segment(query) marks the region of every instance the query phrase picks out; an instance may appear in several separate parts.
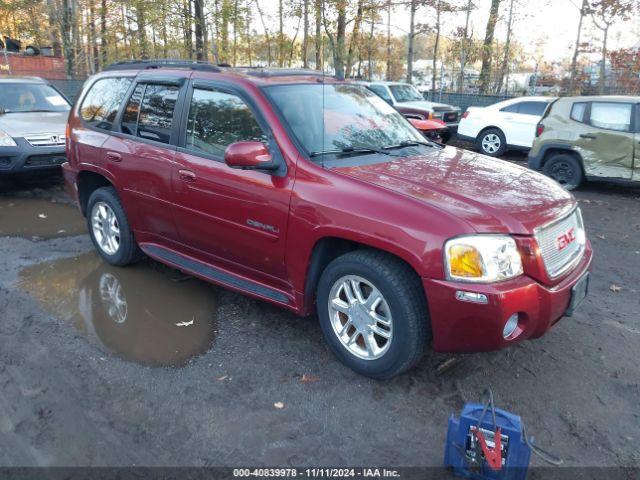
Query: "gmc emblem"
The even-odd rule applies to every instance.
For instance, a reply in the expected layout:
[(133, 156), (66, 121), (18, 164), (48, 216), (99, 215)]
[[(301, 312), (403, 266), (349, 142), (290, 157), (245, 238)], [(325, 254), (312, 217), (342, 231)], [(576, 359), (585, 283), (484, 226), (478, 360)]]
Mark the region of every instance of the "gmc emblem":
[(572, 228), (565, 233), (556, 238), (558, 252), (563, 250), (576, 240), (575, 229), (576, 228)]

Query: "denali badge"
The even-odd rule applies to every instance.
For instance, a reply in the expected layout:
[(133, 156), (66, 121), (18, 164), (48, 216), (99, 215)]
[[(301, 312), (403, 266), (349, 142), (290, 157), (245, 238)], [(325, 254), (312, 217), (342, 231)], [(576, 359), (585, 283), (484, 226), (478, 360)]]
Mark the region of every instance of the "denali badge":
[(575, 228), (571, 228), (570, 230), (565, 233), (556, 238), (558, 252), (561, 251), (568, 247), (570, 244), (576, 240)]
[(279, 229), (278, 228), (271, 225), (261, 223), (261, 222), (255, 220), (249, 219), (247, 219), (246, 223), (250, 226), (264, 230), (274, 234), (278, 234), (279, 233)]

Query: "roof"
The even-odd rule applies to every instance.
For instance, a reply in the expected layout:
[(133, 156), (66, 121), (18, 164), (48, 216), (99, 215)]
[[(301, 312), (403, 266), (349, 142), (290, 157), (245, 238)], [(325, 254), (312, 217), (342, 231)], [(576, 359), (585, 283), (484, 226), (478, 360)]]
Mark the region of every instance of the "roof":
[(599, 101), (620, 102), (640, 102), (640, 96), (623, 96), (619, 95), (617, 96), (598, 95), (594, 96), (584, 96), (562, 97), (561, 96), (560, 101), (572, 101), (595, 102)]
[(321, 81), (337, 82), (336, 78), (323, 72), (307, 69), (299, 69), (252, 67), (234, 67), (224, 64), (215, 64), (208, 62), (184, 60), (136, 60), (132, 61), (118, 62), (105, 68), (103, 72), (118, 72), (127, 71), (134, 74), (146, 71), (151, 71), (159, 73), (167, 73), (171, 72), (175, 75), (181, 72), (193, 72), (193, 76), (199, 78), (207, 78), (208, 74), (215, 74), (230, 78), (241, 79), (254, 84), (312, 83)]
[(39, 77), (27, 76), (0, 76), (0, 83), (38, 83), (45, 84), (49, 82)]

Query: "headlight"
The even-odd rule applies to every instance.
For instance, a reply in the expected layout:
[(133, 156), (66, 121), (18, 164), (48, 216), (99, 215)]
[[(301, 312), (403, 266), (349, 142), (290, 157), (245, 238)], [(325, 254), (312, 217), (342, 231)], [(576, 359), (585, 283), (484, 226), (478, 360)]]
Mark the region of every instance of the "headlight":
[(13, 147), (17, 146), (16, 142), (15, 142), (11, 136), (10, 136), (5, 132), (1, 130), (0, 131), (0, 147)]
[(454, 280), (485, 283), (495, 282), (512, 278), (523, 273), (522, 262), (514, 239), (510, 236), (494, 235), (474, 235), (454, 238), (445, 243), (445, 266), (448, 278)]

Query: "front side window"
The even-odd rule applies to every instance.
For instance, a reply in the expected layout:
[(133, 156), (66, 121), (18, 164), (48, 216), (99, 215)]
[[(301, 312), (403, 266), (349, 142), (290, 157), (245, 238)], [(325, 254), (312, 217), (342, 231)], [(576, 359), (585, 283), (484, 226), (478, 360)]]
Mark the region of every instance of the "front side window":
[(362, 86), (350, 84), (302, 84), (298, 85), (280, 85), (265, 88), (271, 100), (280, 111), (285, 121), (297, 139), (311, 156), (354, 148), (370, 148), (381, 149), (398, 145), (405, 142), (424, 142), (425, 140), (408, 122), (405, 118), (381, 98)]
[(414, 86), (406, 84), (408, 85), (390, 85), (389, 88), (397, 102), (421, 101), (424, 100), (423, 96), (417, 90)]
[(15, 113), (48, 112), (67, 112), (70, 108), (68, 101), (53, 87), (45, 84), (25, 83), (2, 83), (0, 90), (0, 113), (4, 114)]
[(199, 89), (195, 88), (190, 105), (187, 129), (186, 148), (223, 158), (226, 149), (230, 144), (242, 141), (254, 141), (267, 143), (268, 139), (248, 106), (239, 96), (221, 91)]
[(91, 88), (85, 97), (80, 108), (80, 114), (83, 120), (91, 126), (106, 130), (110, 130), (121, 103), (131, 83), (131, 78), (107, 78), (96, 81)]
[[(170, 143), (173, 117), (174, 111), (178, 96), (179, 90), (177, 86), (152, 84), (150, 83), (145, 86), (139, 110), (136, 135), (141, 138), (157, 141), (163, 143)], [(132, 96), (125, 112), (131, 107), (132, 117), (136, 108), (135, 104), (136, 100), (135, 95)]]
[(379, 85), (370, 85), (369, 88), (371, 90), (382, 98), (389, 103), (392, 103), (392, 99), (387, 90), (385, 86)]
[(633, 104), (598, 102), (593, 102), (591, 106), (590, 122), (592, 126), (599, 128), (618, 131), (630, 132)]

